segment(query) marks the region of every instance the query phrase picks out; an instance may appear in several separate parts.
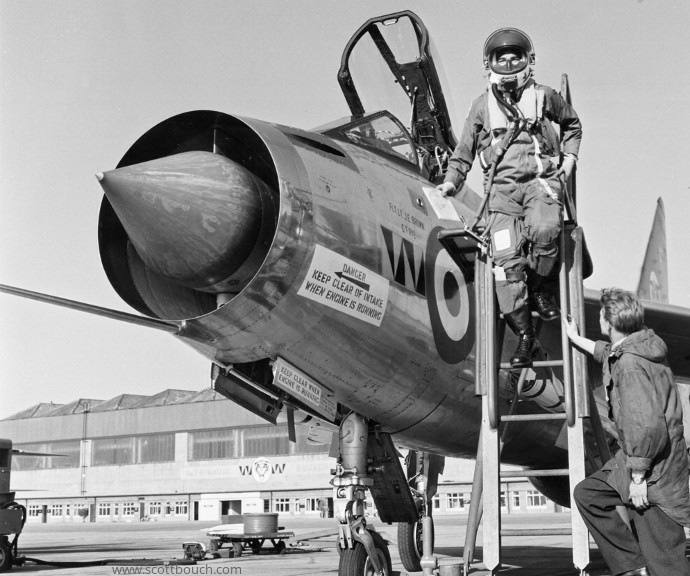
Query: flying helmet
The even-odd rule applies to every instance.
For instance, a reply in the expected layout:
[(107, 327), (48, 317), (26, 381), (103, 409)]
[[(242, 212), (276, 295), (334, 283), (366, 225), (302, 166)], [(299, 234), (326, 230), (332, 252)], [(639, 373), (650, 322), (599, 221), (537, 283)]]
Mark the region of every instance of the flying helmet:
[[(532, 42), (528, 35), (516, 28), (502, 28), (490, 34), (485, 42), (483, 60), (485, 69), (490, 73), (490, 82), (497, 84), (503, 91), (510, 91), (524, 86), (532, 75), (532, 67), (535, 63), (535, 55)], [(504, 63), (498, 61), (500, 56), (508, 50), (514, 51), (519, 59)]]

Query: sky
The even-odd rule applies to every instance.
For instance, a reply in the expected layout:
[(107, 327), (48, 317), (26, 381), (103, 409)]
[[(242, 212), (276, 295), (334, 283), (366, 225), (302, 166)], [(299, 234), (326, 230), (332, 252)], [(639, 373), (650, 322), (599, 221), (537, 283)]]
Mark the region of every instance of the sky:
[[(582, 120), (584, 133), (578, 168), (578, 213), (594, 262), (594, 274), (584, 285), (594, 289), (614, 285), (635, 290), (658, 196), (665, 204), (671, 303), (690, 308), (690, 178), (685, 167), (690, 155), (690, 92), (685, 28), (690, 20), (688, 0), (578, 0), (389, 1), (273, 0), (116, 0), (0, 0), (0, 283), (130, 312), (106, 280), (98, 254), (97, 225), (102, 193), (94, 174), (114, 167), (137, 137), (168, 117), (194, 109), (212, 109), (307, 129), (349, 114), (335, 77), (343, 48), (356, 29), (371, 17), (404, 9), (412, 10), (423, 19), (440, 54), (456, 117), (463, 120), (471, 100), (484, 89), (482, 50), (485, 38), (498, 27), (513, 26), (525, 30), (533, 40), (537, 54), (536, 81), (558, 88), (562, 72), (569, 75), (574, 105)], [(154, 394), (168, 388), (198, 390), (209, 386), (210, 363), (170, 335), (0, 293), (0, 419), (41, 402), (65, 403), (81, 398), (108, 399), (123, 393)], [(479, 169), (476, 165), (469, 181), (479, 190)]]

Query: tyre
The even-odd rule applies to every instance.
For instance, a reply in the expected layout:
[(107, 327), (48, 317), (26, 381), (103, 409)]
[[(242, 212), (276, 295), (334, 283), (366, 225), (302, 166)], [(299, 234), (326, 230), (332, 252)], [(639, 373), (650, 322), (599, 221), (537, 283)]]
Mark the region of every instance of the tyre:
[[(422, 520), (420, 517), (419, 521), (412, 523), (398, 523), (398, 548), (402, 563), (405, 569), (410, 572), (422, 571), (421, 563), (421, 559), (423, 555), (423, 539)], [(434, 527), (432, 518), (431, 529), (431, 546), (433, 551), (434, 543)]]
[(0, 572), (4, 572), (8, 571), (12, 568), (13, 562), (13, 556), (11, 546), (8, 541), (6, 537), (2, 537), (0, 541)]
[[(353, 549), (341, 550), (338, 576), (375, 576), (376, 572), (364, 546), (358, 541)], [(383, 566), (385, 576), (392, 576), (392, 570), (390, 554), (386, 543), (378, 533), (372, 531), (371, 534), (379, 561)]]

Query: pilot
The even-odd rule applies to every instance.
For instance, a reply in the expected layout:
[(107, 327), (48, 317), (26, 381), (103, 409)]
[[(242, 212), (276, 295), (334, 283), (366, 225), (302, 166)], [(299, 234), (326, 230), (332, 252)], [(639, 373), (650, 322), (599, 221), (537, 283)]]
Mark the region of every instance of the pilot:
[[(530, 310), (536, 311), (543, 320), (552, 320), (560, 316), (545, 283), (558, 261), (558, 238), (561, 228), (561, 214), (563, 190), (576, 162), (581, 139), (581, 123), (575, 111), (554, 89), (534, 82), (535, 55), (531, 39), (523, 32), (514, 28), (501, 28), (489, 36), (484, 45), (484, 65), (489, 81), (486, 91), (473, 101), (458, 144), (449, 160), (444, 182), (437, 187), (443, 196), (453, 196), (461, 189), (476, 155), (484, 171), (484, 188), (488, 195), (489, 225), (493, 250), (496, 291), (499, 307), (511, 329), (519, 336), (519, 343), (510, 361), (512, 367), (519, 368), (531, 364), (536, 339)], [(559, 123), (562, 135), (562, 155), (557, 135), (551, 122)]]

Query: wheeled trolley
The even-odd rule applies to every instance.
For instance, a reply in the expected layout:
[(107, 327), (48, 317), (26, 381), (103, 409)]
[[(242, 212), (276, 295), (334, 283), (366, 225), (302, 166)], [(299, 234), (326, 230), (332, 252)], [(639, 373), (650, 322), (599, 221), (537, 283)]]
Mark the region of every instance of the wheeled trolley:
[(209, 533), (210, 541), (209, 553), (213, 555), (219, 554), (219, 549), (226, 543), (232, 545), (232, 557), (238, 557), (242, 555), (243, 550), (250, 549), (253, 554), (259, 554), (265, 542), (270, 539), (275, 551), (279, 554), (283, 554), (286, 549), (286, 545), (285, 540), (294, 537), (294, 533), (286, 531), (280, 531), (276, 532), (272, 532), (245, 534), (233, 534)]

